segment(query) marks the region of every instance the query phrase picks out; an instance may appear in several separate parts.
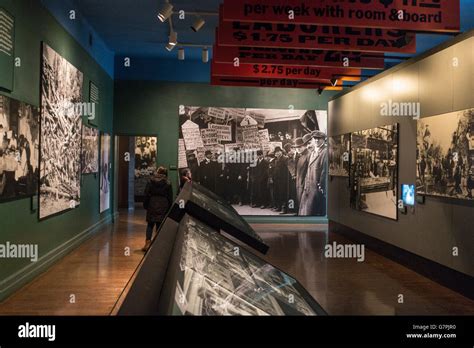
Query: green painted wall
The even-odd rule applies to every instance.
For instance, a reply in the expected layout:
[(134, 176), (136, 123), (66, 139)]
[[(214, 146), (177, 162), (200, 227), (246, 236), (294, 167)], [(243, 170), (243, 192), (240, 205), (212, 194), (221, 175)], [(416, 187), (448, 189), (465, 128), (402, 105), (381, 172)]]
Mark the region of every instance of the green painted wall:
[[(16, 17), (15, 56), (21, 58), (21, 66), (15, 68), (14, 85), (13, 93), (4, 95), (38, 106), (40, 102), (40, 66), (41, 40), (46, 42), (84, 74), (84, 87), (83, 92), (84, 100), (88, 101), (90, 79), (99, 86), (101, 102), (98, 111), (98, 125), (100, 130), (110, 132), (113, 128), (112, 120), (113, 114), (113, 81), (85, 51), (36, 0), (0, 0), (0, 5)], [(0, 203), (0, 242), (38, 244), (40, 257), (56, 249), (69, 242), (102, 219), (111, 216), (112, 209), (99, 216), (99, 187), (98, 176), (88, 175), (83, 177), (83, 185), (81, 191), (81, 204), (79, 208), (49, 219), (39, 222), (37, 214), (30, 211), (30, 199), (24, 199), (6, 203)], [(13, 259), (0, 259), (0, 300), (13, 289), (5, 289), (25, 274), (21, 273), (28, 265), (35, 274), (35, 269), (29, 260)]]
[[(241, 87), (225, 87), (196, 83), (174, 83), (170, 82), (121, 80), (115, 82), (114, 132), (118, 134), (135, 135), (158, 135), (158, 163), (165, 166), (177, 165), (178, 121), (179, 105), (255, 108), (287, 109), (291, 104), (296, 109), (312, 109), (327, 110), (328, 100), (338, 92), (326, 91), (320, 96), (313, 90)], [(175, 193), (177, 180), (173, 180), (174, 188)], [(260, 218), (257, 221), (264, 221), (269, 220)], [(292, 221), (301, 221), (301, 217)], [(176, 172), (170, 174), (177, 176)], [(291, 221), (287, 217), (285, 221)], [(255, 221), (253, 217), (250, 221)]]

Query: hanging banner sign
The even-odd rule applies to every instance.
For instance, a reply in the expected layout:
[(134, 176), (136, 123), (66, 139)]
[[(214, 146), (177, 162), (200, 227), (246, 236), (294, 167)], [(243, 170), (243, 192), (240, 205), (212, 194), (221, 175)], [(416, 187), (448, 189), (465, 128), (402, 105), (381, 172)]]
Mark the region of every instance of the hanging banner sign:
[(376, 52), (409, 53), (416, 53), (416, 44), (415, 33), (408, 33), (404, 31), (367, 28), (317, 26), (319, 25), (290, 24), (278, 23), (280, 24), (257, 22), (250, 23), (240, 22), (222, 22), (216, 32), (216, 41), (219, 46), (273, 47), (288, 48), (331, 50)]
[(230, 86), (253, 87), (263, 87), (286, 88), (292, 88), (315, 89), (323, 88), (326, 90), (342, 90), (342, 84), (339, 80), (335, 88), (322, 82), (308, 80), (286, 79), (253, 78), (237, 77), (227, 77), (211, 76), (211, 85), (220, 86)]
[(215, 45), (213, 51), (213, 60), (218, 63), (235, 64), (236, 57), (240, 64), (252, 64), (256, 63), (265, 64), (297, 65), (306, 66), (362, 68), (367, 69), (384, 69), (384, 53), (371, 53), (340, 51), (329, 51), (305, 49), (267, 48), (253, 47), (221, 46)]
[[(335, 77), (342, 76), (341, 80), (352, 81), (360, 81), (360, 77), (357, 76), (361, 74), (361, 69), (324, 68), (304, 66), (293, 66), (273, 64), (242, 64), (238, 66), (212, 62), (211, 72), (213, 76), (236, 76), (245, 77), (268, 78), (273, 78), (296, 79), (301, 80), (305, 79), (310, 80), (321, 80), (319, 81), (329, 80)], [(344, 75), (349, 75), (349, 77), (345, 77)]]
[(458, 32), (460, 28), (460, 0), (349, 0), (327, 1), (283, 0), (225, 0), (221, 18), (225, 21), (283, 23), (340, 26), (363, 27), (435, 32)]

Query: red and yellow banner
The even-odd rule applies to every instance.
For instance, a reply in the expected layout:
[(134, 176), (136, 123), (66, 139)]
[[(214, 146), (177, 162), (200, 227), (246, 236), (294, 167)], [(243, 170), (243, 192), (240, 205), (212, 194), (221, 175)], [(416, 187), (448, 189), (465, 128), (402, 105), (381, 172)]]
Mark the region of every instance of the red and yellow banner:
[(218, 63), (234, 64), (237, 58), (240, 64), (269, 64), (292, 65), (311, 66), (349, 68), (380, 69), (384, 69), (384, 54), (380, 53), (371, 53), (340, 51), (329, 51), (306, 49), (265, 48), (255, 47), (245, 47), (229, 46), (223, 47), (215, 45), (213, 49), (213, 60)]
[(323, 89), (328, 90), (342, 90), (342, 82), (340, 82), (334, 87), (324, 83), (315, 81), (292, 79), (273, 79), (263, 78), (261, 79), (257, 78), (235, 77), (211, 76), (211, 85), (222, 86), (258, 87), (287, 88)]
[(282, 23), (244, 22), (237, 22), (221, 22), (216, 33), (216, 41), (219, 46), (260, 47), (272, 47), (302, 49), (337, 50), (348, 51), (383, 52), (402, 53), (416, 53), (416, 38), (414, 33), (408, 33), (404, 31), (368, 28), (342, 27), (298, 24), (290, 23), (286, 24)]
[(458, 32), (460, 28), (460, 0), (315, 0), (311, 1), (305, 0), (225, 0), (222, 20), (227, 21), (254, 22), (281, 23), (320, 25), (391, 29), (432, 32)]
[(227, 64), (219, 63), (212, 61), (211, 72), (212, 76), (232, 76), (247, 77), (262, 78), (285, 79), (308, 80), (316, 80), (326, 82), (336, 76), (343, 76), (350, 75), (346, 78), (342, 78), (342, 80), (359, 81), (360, 79), (361, 69), (333, 68), (327, 68), (307, 66), (296, 66), (273, 64), (241, 64), (238, 66)]

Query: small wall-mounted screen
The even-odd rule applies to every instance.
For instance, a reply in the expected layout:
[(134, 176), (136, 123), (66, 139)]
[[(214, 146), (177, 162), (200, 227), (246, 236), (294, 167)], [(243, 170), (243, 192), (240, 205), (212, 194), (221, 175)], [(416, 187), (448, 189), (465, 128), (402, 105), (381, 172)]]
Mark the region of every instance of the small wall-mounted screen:
[(404, 204), (406, 205), (413, 206), (415, 203), (415, 186), (412, 184), (402, 184), (402, 199)]

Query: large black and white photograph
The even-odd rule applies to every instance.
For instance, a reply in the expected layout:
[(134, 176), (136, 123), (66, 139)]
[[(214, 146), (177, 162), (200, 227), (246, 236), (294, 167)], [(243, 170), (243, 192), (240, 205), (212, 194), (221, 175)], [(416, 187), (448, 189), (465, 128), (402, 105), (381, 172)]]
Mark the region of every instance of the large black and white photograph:
[(33, 106), (5, 96), (0, 95), (0, 202), (5, 201), (19, 199), (35, 195), (37, 193), (39, 172), (39, 109)]
[(134, 181), (135, 201), (138, 202), (143, 201), (146, 185), (155, 174), (157, 169), (157, 137), (143, 136), (137, 136), (135, 139), (135, 177)]
[(83, 126), (82, 135), (82, 155), (81, 160), (82, 174), (98, 173), (99, 163), (99, 133), (98, 129), (91, 127)]
[(111, 190), (110, 171), (110, 159), (111, 137), (108, 133), (100, 133), (100, 171), (99, 186), (100, 192), (100, 213), (104, 212), (110, 208), (110, 194)]
[(190, 181), (197, 182), (226, 200), (241, 215), (326, 216), (327, 143), (327, 112), (317, 110), (220, 108), (212, 107), (181, 107), (179, 117), (179, 164), (181, 184)]
[(181, 254), (180, 267), (181, 272), (178, 278), (176, 289), (175, 304), (184, 315), (316, 315), (315, 311), (311, 308), (302, 295), (294, 286), (297, 281), (248, 252), (235, 253), (236, 244), (227, 239), (203, 223), (187, 215), (183, 220), (185, 225), (183, 249)]
[(331, 137), (328, 138), (329, 152), (329, 175), (332, 176), (349, 177), (350, 165), (350, 133)]
[(80, 112), (73, 106), (82, 101), (83, 74), (69, 62), (50, 47), (43, 42), (41, 82), (41, 122), (40, 167), (40, 184), (39, 215), (40, 219), (74, 208), (80, 204), (81, 147), (81, 135), (82, 121)]
[(393, 124), (355, 132), (351, 134), (351, 163), (350, 178), (351, 186), (350, 203), (352, 208), (369, 213), (396, 220), (398, 211), (397, 206), (398, 198), (398, 124)]
[(474, 180), (474, 108), (420, 119), (417, 123), (417, 194), (473, 200)]

